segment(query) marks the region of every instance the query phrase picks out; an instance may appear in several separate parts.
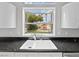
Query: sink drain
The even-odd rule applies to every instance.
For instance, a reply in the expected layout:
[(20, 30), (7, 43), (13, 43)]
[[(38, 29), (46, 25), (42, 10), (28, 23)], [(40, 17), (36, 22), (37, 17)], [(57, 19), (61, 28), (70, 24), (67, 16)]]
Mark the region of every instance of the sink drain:
[(31, 48), (33, 47), (29, 47), (27, 48)]

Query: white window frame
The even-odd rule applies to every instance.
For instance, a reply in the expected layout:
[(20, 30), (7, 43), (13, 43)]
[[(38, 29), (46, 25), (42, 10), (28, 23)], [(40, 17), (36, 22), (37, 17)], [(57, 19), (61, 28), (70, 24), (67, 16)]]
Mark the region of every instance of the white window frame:
[(25, 25), (25, 14), (24, 9), (52, 9), (54, 13), (54, 17), (53, 26), (53, 32), (51, 33), (41, 33), (43, 34), (39, 33), (36, 33), (36, 36), (39, 37), (51, 37), (55, 36), (55, 12), (56, 8), (54, 7), (23, 7), (22, 14), (23, 12), (23, 15), (22, 26), (23, 24), (22, 29), (22, 35), (25, 37), (30, 37), (34, 36), (34, 33), (30, 33), (24, 34), (26, 32), (24, 31)]

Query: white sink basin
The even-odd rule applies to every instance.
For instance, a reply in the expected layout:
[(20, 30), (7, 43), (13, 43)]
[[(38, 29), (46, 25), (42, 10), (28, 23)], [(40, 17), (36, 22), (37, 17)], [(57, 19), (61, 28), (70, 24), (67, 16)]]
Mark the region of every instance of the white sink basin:
[(22, 49), (35, 50), (44, 50), (42, 49), (47, 50), (57, 49), (57, 48), (54, 43), (50, 40), (28, 40), (19, 48)]

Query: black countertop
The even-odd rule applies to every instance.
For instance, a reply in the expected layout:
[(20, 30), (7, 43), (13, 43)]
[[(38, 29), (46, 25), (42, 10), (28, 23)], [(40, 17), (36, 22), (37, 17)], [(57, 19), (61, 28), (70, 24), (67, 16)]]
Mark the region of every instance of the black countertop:
[(0, 37), (0, 52), (79, 52), (79, 39), (78, 41), (79, 38), (59, 38), (61, 37), (54, 38), (50, 38), (51, 41), (56, 45), (58, 49), (57, 50), (43, 51), (35, 51), (23, 50), (19, 49), (22, 45), (28, 38), (22, 37)]

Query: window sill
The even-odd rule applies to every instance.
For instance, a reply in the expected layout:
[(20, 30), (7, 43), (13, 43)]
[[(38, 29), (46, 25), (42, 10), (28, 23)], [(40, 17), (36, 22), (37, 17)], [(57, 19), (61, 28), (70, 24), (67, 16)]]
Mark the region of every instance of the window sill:
[[(53, 33), (49, 34), (41, 33), (43, 34), (38, 33), (36, 34), (35, 35), (38, 37), (51, 37), (55, 36), (55, 34), (51, 34)], [(23, 34), (24, 37), (33, 37), (34, 35), (33, 33), (26, 33), (28, 34)]]

